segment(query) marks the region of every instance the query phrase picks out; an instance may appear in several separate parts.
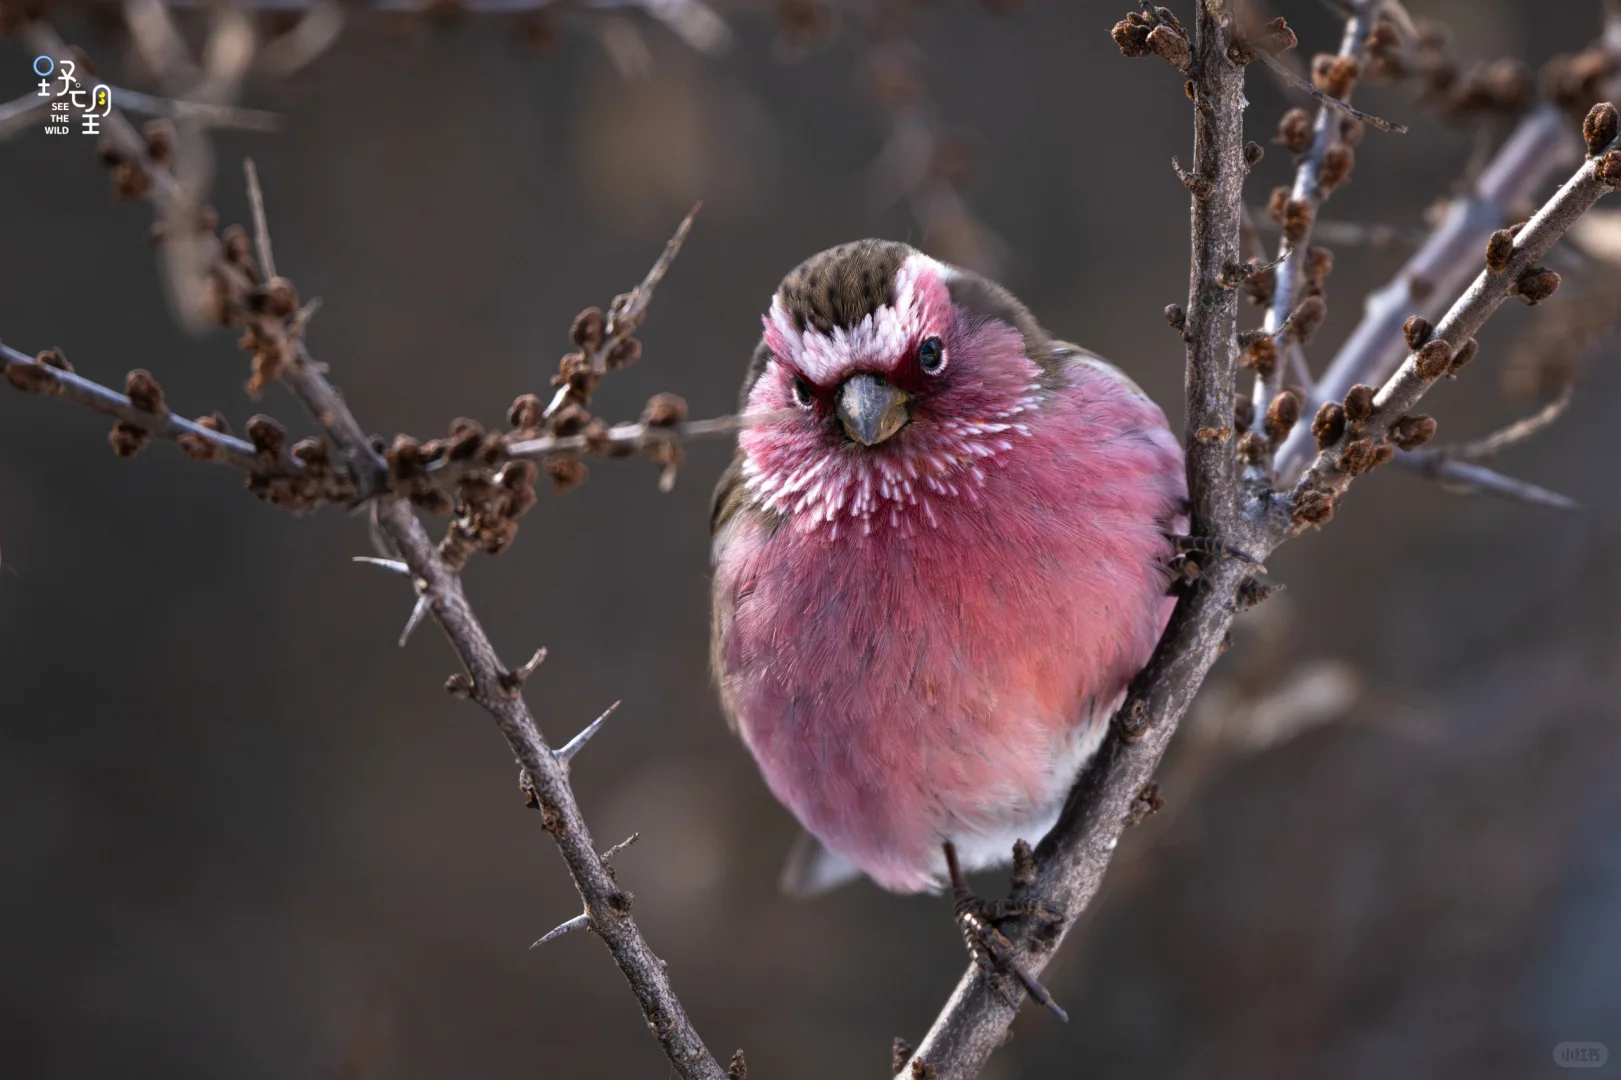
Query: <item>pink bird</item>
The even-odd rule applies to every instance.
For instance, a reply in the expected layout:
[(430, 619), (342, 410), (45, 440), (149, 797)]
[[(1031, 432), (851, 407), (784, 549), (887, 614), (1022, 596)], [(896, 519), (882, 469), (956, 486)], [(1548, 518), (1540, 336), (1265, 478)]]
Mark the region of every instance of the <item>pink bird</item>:
[(865, 239), (815, 255), (786, 276), (775, 295), (743, 386), (743, 408), (782, 416), (747, 429), (714, 498), (712, 661), (725, 711), (753, 754), (769, 787), (807, 830), (784, 872), (787, 891), (814, 894), (864, 873), (885, 889), (909, 894), (941, 887), (951, 846), (969, 870), (1008, 862), (1016, 839), (1038, 840), (1053, 824), (1082, 766), (1097, 749), (1130, 680), (1147, 661), (1176, 602), (1166, 596), (1175, 534), (1185, 531), (1186, 493), (1182, 452), (1160, 409), (1122, 373), (1081, 348), (1051, 339), (1025, 307), (998, 285), (897, 243)]

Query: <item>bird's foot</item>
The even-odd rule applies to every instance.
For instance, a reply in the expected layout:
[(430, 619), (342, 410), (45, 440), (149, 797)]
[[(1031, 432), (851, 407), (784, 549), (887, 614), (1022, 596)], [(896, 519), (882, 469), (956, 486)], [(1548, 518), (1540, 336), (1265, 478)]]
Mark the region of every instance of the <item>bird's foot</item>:
[[(1250, 554), (1212, 538), (1166, 533), (1167, 538), (1172, 542), (1174, 557), (1195, 554), (1221, 556), (1235, 558), (1260, 568), (1260, 561)], [(1259, 572), (1265, 572), (1263, 567)]]
[[(992, 901), (980, 898), (969, 889), (962, 873), (953, 842), (946, 841), (944, 850), (953, 893), (953, 914), (971, 958), (1010, 1005), (1018, 1005), (1007, 981), (1016, 980), (1030, 996), (1067, 1023), (1069, 1018), (1042, 984), (1021, 964), (1012, 941), (998, 928), (1000, 923), (1027, 915), (1048, 922), (1061, 921), (1062, 913), (1046, 902), (1011, 897)], [(1027, 885), (1034, 876), (1029, 846), (1021, 840), (1015, 847), (1014, 882), (1016, 889)]]

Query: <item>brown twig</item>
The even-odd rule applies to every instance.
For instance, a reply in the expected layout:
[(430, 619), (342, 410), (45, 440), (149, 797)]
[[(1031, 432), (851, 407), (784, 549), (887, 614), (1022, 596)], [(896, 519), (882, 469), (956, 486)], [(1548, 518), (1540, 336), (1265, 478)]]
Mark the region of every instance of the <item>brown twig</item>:
[[(1286, 65), (1269, 55), (1261, 52), (1260, 58), (1291, 87), (1306, 93), (1322, 103), (1324, 107), (1352, 117), (1388, 133), (1403, 134), (1409, 130), (1405, 125), (1385, 120), (1377, 116), (1352, 106), (1347, 100), (1325, 92), (1297, 74)], [(1356, 0), (1352, 7), (1369, 7), (1363, 0)]]
[[(646, 1020), (675, 1069), (689, 1080), (720, 1080), (725, 1072), (703, 1045), (673, 990), (662, 960), (651, 950), (630, 914), (631, 896), (617, 885), (591, 838), (569, 782), (566, 760), (548, 747), (521, 693), (503, 664), (462, 592), (460, 576), (449, 568), (406, 501), (384, 495), (377, 503), (374, 521), (409, 570), (431, 612), (464, 665), (474, 701), (492, 715), (524, 770), (525, 784), (542, 814), (542, 821), (562, 853), (595, 933), (604, 941), (640, 1003)], [(342, 399), (301, 346), (294, 362), (281, 368), (280, 376), (351, 460), (369, 460), (387, 469)], [(623, 308), (625, 324), (632, 330), (644, 315), (651, 287), (667, 270), (683, 230)]]
[(1486, 493), (1529, 504), (1565, 510), (1580, 509), (1580, 504), (1572, 498), (1485, 467), (1480, 462), (1529, 439), (1552, 425), (1563, 415), (1573, 397), (1573, 387), (1568, 384), (1559, 396), (1538, 411), (1484, 437), (1464, 443), (1398, 452), (1395, 463), (1440, 484), (1446, 490), (1461, 494)]
[[(1390, 375), (1404, 355), (1401, 327), (1412, 314), (1434, 319), (1464, 288), (1488, 235), (1506, 221), (1507, 208), (1527, 200), (1547, 179), (1580, 155), (1580, 141), (1558, 108), (1543, 104), (1526, 115), (1476, 180), (1470, 193), (1453, 200), (1440, 224), (1386, 286), (1369, 296), (1361, 319), (1313, 388), (1308, 412), (1325, 402), (1342, 400), (1355, 384), (1378, 384)], [(1310, 458), (1314, 443), (1306, 424), (1297, 425), (1276, 455), (1276, 475), (1282, 483), (1292, 482)]]
[[(1330, 191), (1323, 181), (1325, 160), (1335, 146), (1341, 155), (1353, 152), (1340, 137), (1344, 102), (1335, 98), (1336, 104), (1324, 103), (1317, 111), (1310, 144), (1300, 157), (1286, 207), (1284, 234), (1279, 241), (1279, 267), (1275, 270), (1273, 294), (1263, 320), (1263, 330), (1276, 334), (1293, 315), (1305, 274), (1316, 218)], [(1355, 0), (1346, 23), (1337, 61), (1353, 72), (1360, 69), (1369, 31), (1381, 5), (1379, 0)], [(1274, 361), (1271, 365), (1257, 371), (1252, 399), (1258, 412), (1266, 409), (1282, 389), (1285, 364)], [(1280, 343), (1292, 370), (1296, 362), (1304, 368), (1304, 356), (1293, 338)], [(1270, 483), (1270, 445), (1255, 469), (1257, 483)], [(1355, 84), (1355, 76), (1346, 76), (1343, 92), (1347, 98)]]
[[(1316, 491), (1332, 505), (1359, 470), (1361, 451), (1353, 452), (1353, 444), (1377, 447), (1436, 381), (1451, 372), (1450, 360), (1469, 343), (1493, 312), (1517, 290), (1530, 296), (1528, 282), (1541, 261), (1578, 218), (1621, 182), (1621, 139), (1615, 139), (1582, 166), (1518, 233), (1498, 232), (1486, 249), (1488, 265), (1436, 326), (1432, 337), (1417, 351), (1412, 353), (1372, 398), (1371, 411), (1361, 423), (1323, 445), (1315, 462), (1295, 488), (1295, 505)], [(1297, 518), (1278, 527), (1291, 535), (1311, 523)]]
[(1452, 459), (1441, 453), (1421, 450), (1397, 453), (1393, 462), (1437, 483), (1443, 490), (1462, 495), (1489, 494), (1513, 501), (1560, 510), (1571, 511), (1582, 509), (1578, 501), (1555, 491), (1518, 479), (1469, 461)]
[[(391, 492), (389, 465), (302, 341), (304, 315), (288, 282), (282, 304), (254, 301), (259, 276), (246, 253), (211, 255), (210, 273), (227, 278), (220, 315), (249, 329), (257, 349), (272, 360), (255, 371), (286, 385), (335, 446), (354, 498), (371, 501), (375, 528), (406, 570), (428, 611), (440, 625), (466, 670), (447, 684), (490, 712), (522, 767), (522, 785), (562, 853), (594, 931), (605, 942), (640, 1003), (646, 1021), (677, 1072), (690, 1080), (719, 1080), (727, 1074), (703, 1045), (674, 992), (663, 963), (650, 949), (630, 913), (632, 896), (617, 884), (591, 839), (568, 780), (568, 763), (586, 734), (558, 752), (548, 747), (522, 695), (523, 683), (543, 654), (515, 671), (504, 667), (465, 597), (459, 576), (426, 533), (408, 503)], [(310, 471), (282, 461), (280, 428), (260, 446), (171, 416), (164, 405), (160, 387), (144, 373), (132, 373), (129, 395), (119, 395), (70, 373), (58, 356), (32, 358), (8, 348), (0, 352), (7, 380), (20, 389), (62, 397), (119, 418), (114, 445), (134, 449), (151, 434), (179, 442), (194, 440), (223, 462), (258, 473), (269, 463), (286, 469), (295, 480), (311, 482)], [(122, 159), (140, 169), (161, 217), (171, 204), (195, 211), (186, 193), (117, 112), (106, 118), (124, 148)], [(652, 287), (662, 276), (685, 234), (685, 225), (638, 290), (620, 298), (609, 318), (610, 336), (627, 337), (644, 316)], [(246, 169), (261, 264), (269, 271), (271, 247), (262, 193), (251, 165)], [(29, 24), (38, 40), (56, 37), (43, 23)], [(274, 277), (263, 287), (265, 295), (276, 294)], [(208, 245), (222, 247), (206, 229)]]
[[(0, 343), (0, 368), (13, 387), (25, 392), (55, 397), (114, 418), (127, 428), (151, 438), (176, 443), (192, 458), (223, 464), (254, 477), (301, 480), (315, 479), (304, 462), (286, 453), (266, 453), (251, 443), (228, 433), (220, 421), (212, 417), (202, 423), (177, 416), (164, 407), (144, 409), (132, 402), (130, 397), (70, 371)], [(346, 505), (354, 500), (354, 486), (339, 476), (320, 477), (324, 500)]]
[(1429, 454), (1445, 456), (1458, 461), (1478, 462), (1525, 441), (1554, 424), (1568, 408), (1573, 396), (1573, 386), (1567, 385), (1558, 396), (1537, 412), (1512, 423), (1482, 438), (1464, 443), (1430, 449)]
[[(1187, 340), (1188, 471), (1194, 534), (1215, 535), (1263, 560), (1282, 542), (1326, 518), (1353, 473), (1337, 466), (1349, 440), (1384, 439), (1439, 376), (1417, 376), (1412, 358), (1377, 396), (1368, 394), (1371, 412), (1320, 457), (1311, 477), (1288, 496), (1240, 488), (1235, 482), (1232, 450), (1233, 362), (1236, 345), (1229, 293), (1210, 288), (1234, 262), (1240, 235), (1242, 71), (1219, 60), (1222, 29), (1206, 3), (1200, 3), (1192, 84), (1195, 112), (1194, 212), (1193, 272), (1184, 332)], [(1025, 969), (1034, 977), (1099, 888), (1122, 831), (1133, 819), (1133, 802), (1149, 782), (1169, 740), (1225, 643), (1249, 567), (1239, 560), (1219, 559), (1203, 569), (1202, 587), (1183, 599), (1147, 667), (1136, 679), (1101, 748), (1080, 777), (1059, 822), (1037, 848), (1038, 874), (1016, 897), (1038, 898), (1065, 915), (1054, 931), (1040, 935), (1024, 924), (1007, 933)], [(1483, 275), (1436, 332), (1451, 344), (1473, 333), (1578, 216), (1611, 187), (1604, 169), (1621, 176), (1621, 154), (1586, 163), (1518, 236), (1502, 266)], [(966, 1080), (976, 1074), (1011, 1024), (1016, 1008), (971, 966), (908, 1064), (942, 1080)], [(1371, 463), (1382, 459), (1368, 444)]]
[[(1248, 551), (1258, 507), (1239, 507), (1232, 423), (1237, 361), (1237, 293), (1224, 282), (1224, 270), (1238, 262), (1245, 163), (1242, 125), (1244, 69), (1225, 59), (1226, 33), (1206, 4), (1198, 5), (1191, 75), (1195, 108), (1194, 175), (1204, 182), (1193, 195), (1193, 242), (1187, 328), (1187, 463), (1194, 534), (1222, 539)], [(1037, 878), (1018, 895), (1039, 899), (1063, 913), (1062, 921), (1038, 939), (1029, 925), (1009, 930), (1016, 954), (1031, 977), (1037, 975), (1096, 892), (1137, 796), (1149, 782), (1175, 728), (1218, 655), (1234, 613), (1233, 597), (1249, 570), (1240, 560), (1218, 559), (1206, 573), (1207, 586), (1180, 605), (1150, 664), (1135, 682), (1102, 748), (1082, 775), (1059, 822), (1037, 849)], [(897, 1080), (906, 1080), (913, 1068), (942, 1080), (966, 1080), (975, 1076), (1002, 1039), (1018, 1008), (972, 964)]]

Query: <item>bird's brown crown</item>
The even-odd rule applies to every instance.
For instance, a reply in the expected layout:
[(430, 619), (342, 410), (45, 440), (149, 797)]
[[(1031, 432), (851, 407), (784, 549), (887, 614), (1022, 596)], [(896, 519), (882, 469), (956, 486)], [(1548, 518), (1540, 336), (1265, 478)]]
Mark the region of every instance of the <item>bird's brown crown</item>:
[(853, 327), (879, 308), (893, 303), (896, 273), (913, 249), (899, 242), (868, 239), (836, 246), (811, 257), (787, 274), (777, 291), (784, 309), (802, 331), (809, 327), (828, 334), (834, 327)]

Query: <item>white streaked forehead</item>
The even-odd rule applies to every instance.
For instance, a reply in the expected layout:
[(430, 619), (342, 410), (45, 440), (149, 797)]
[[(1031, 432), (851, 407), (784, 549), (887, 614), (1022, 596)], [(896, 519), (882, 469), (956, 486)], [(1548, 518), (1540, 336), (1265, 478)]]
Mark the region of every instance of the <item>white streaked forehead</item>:
[(767, 341), (774, 354), (796, 368), (812, 381), (824, 384), (836, 382), (856, 367), (888, 363), (909, 345), (909, 339), (926, 315), (920, 281), (929, 276), (943, 283), (951, 278), (952, 268), (921, 253), (913, 253), (897, 269), (893, 304), (878, 308), (853, 327), (834, 327), (828, 334), (808, 325), (802, 331), (784, 306), (780, 294), (774, 295), (769, 316), (765, 320)]

